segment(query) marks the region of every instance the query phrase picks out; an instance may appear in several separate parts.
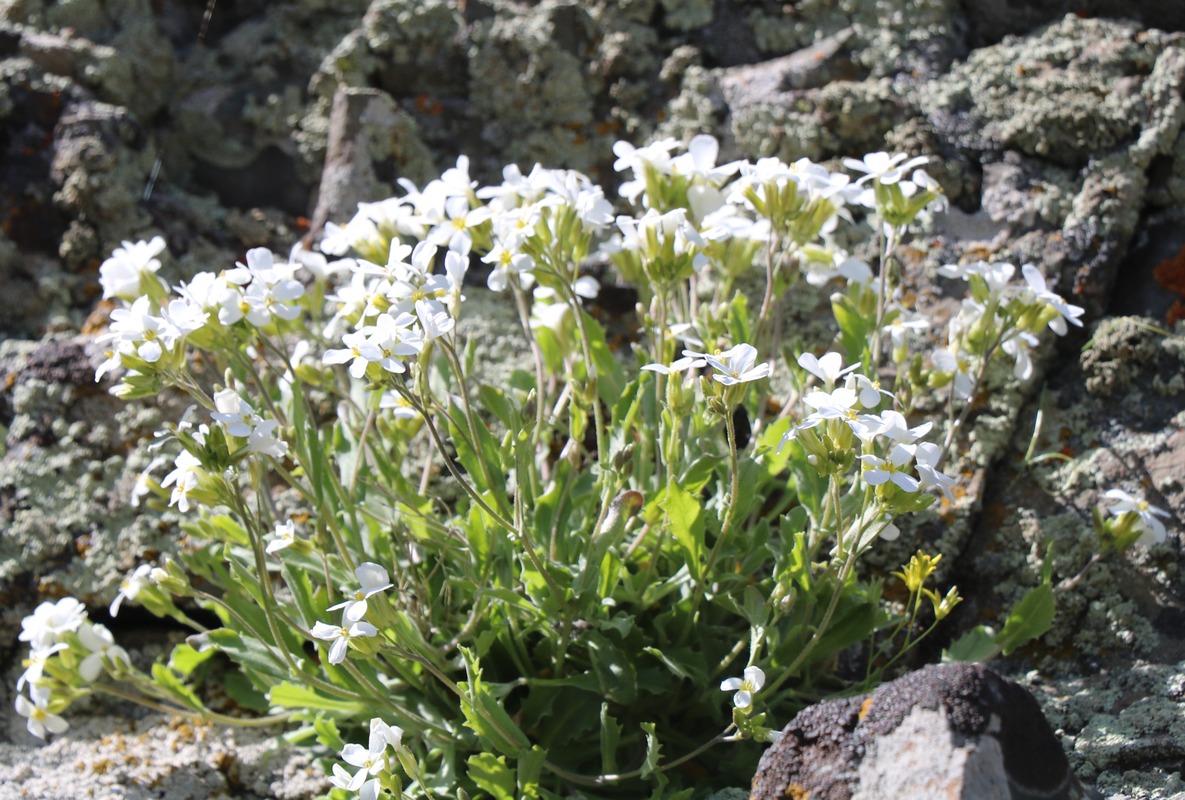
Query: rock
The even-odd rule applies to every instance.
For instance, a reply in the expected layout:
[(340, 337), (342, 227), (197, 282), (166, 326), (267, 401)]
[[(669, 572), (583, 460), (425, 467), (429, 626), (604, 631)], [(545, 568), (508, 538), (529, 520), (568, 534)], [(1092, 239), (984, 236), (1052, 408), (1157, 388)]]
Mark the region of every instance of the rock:
[(916, 799), (1017, 800), (1024, 798), (1072, 799), (1094, 797), (1075, 777), (1062, 747), (1033, 696), (1021, 686), (978, 664), (931, 665), (878, 688), (870, 695), (825, 701), (805, 710), (787, 725), (778, 741), (763, 755), (752, 785), (751, 800), (869, 800), (888, 797)]
[(347, 221), (354, 215), (360, 202), (374, 202), (395, 192), (394, 179), (404, 177), (417, 183), (430, 180), (431, 159), (416, 133), (415, 123), (388, 94), (378, 89), (341, 87), (335, 94), (329, 125), (328, 146), (310, 231), (316, 236), (327, 221)]

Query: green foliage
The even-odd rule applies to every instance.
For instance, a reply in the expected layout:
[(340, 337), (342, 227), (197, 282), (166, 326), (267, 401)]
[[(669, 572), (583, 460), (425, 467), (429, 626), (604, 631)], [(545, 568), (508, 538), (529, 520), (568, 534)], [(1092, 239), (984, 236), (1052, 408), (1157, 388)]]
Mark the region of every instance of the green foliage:
[[(226, 691), (241, 705), (296, 727), (291, 736), (340, 752), (355, 772), (333, 774), (339, 796), (369, 786), (395, 796), (686, 798), (748, 783), (770, 720), (786, 720), (808, 699), (862, 682), (834, 675), (841, 653), (870, 642), (869, 682), (889, 668), (959, 602), (925, 585), (936, 561), (918, 556), (905, 570), (910, 598), (903, 609), (857, 568), (861, 556), (897, 531), (892, 519), (928, 507), (952, 480), (939, 471), (962, 421), (951, 398), (945, 445), (924, 443), (911, 398), (933, 385), (963, 386), (964, 376), (936, 361), (881, 388), (886, 349), (898, 366), (911, 362), (905, 344), (882, 342), (908, 314), (894, 300), (893, 250), (915, 217), (940, 197), (926, 178), (885, 177), (893, 165), (866, 158), (882, 241), (879, 278), (837, 271), (842, 290), (829, 292), (842, 354), (778, 353), (778, 304), (787, 291), (810, 291), (802, 270), (848, 263), (828, 240), (842, 206), (858, 198), (846, 178), (809, 163), (702, 166), (708, 143), (699, 139), (698, 158), (664, 170), (638, 156), (645, 212), (613, 222), (612, 205), (584, 177), (561, 171), (475, 193), (462, 166), (415, 200), (390, 201), (407, 213), (438, 196), (443, 207), (394, 219), (365, 217), (341, 234), (365, 261), (348, 262), (337, 276), (314, 255), (294, 253), (306, 280), (259, 248), (232, 274), (204, 273), (170, 305), (163, 285), (141, 300), (118, 319), (108, 368), (128, 369), (117, 391), (136, 397), (170, 387), (191, 395), (200, 412), (169, 430), (175, 470), (159, 484), (147, 480), (149, 503), (188, 510), (186, 555), (125, 596), (200, 631), (146, 676), (109, 657), (108, 674), (131, 681), (143, 700), (226, 723), (235, 719), (206, 708), (192, 686), (214, 652), (237, 665)], [(492, 267), (491, 287), (509, 291), (532, 362), (500, 385), (490, 378), (466, 329), (461, 279), (471, 252)], [(964, 325), (949, 346), (982, 369), (1054, 301), (1004, 292), (977, 271), (969, 281), (992, 318)], [(602, 245), (617, 274), (636, 283), (642, 303), (630, 352), (588, 306), (586, 262)], [(992, 645), (1008, 652), (1049, 629), (1054, 600), (1047, 580), (1019, 606)], [(734, 280), (757, 267), (767, 280), (761, 301), (734, 290)], [(182, 597), (219, 620), (209, 631), (178, 610)], [(75, 653), (65, 653), (51, 672), (78, 684)], [(954, 649), (963, 655), (985, 652), (978, 638)], [(770, 374), (788, 377), (790, 389), (771, 390)], [(728, 225), (702, 216), (726, 210), (734, 203)]]

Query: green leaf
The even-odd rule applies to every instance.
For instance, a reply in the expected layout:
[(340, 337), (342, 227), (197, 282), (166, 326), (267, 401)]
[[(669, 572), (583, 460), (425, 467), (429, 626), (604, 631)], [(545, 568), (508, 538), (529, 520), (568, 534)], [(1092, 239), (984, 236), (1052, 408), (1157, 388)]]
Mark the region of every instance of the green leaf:
[(1026, 592), (1025, 596), (1008, 617), (1003, 628), (994, 640), (1005, 656), (1010, 655), (1014, 650), (1028, 642), (1041, 636), (1051, 628), (1055, 613), (1055, 598), (1051, 584), (1044, 583)]
[(182, 682), (170, 668), (158, 662), (153, 664), (151, 670), (153, 681), (159, 689), (163, 690), (178, 704), (199, 712), (204, 710), (204, 705), (192, 690)]
[(272, 705), (284, 708), (307, 709), (315, 709), (362, 715), (369, 707), (363, 702), (325, 696), (306, 686), (285, 682), (274, 687), (267, 692), (267, 699)]
[(264, 694), (252, 685), (251, 679), (242, 672), (231, 672), (224, 676), (222, 686), (227, 695), (240, 707), (262, 714), (267, 713), (269, 709), (269, 704)]
[(943, 652), (943, 661), (978, 662), (985, 662), (999, 654), (1000, 649), (989, 630), (981, 625), (968, 631), (954, 641), (948, 649)]
[(711, 481), (715, 474), (716, 468), (724, 462), (720, 456), (701, 456), (690, 464), (679, 479), (679, 483), (687, 492), (697, 494)]
[(266, 691), (272, 683), (279, 683), (288, 678), (288, 670), (282, 659), (258, 639), (226, 628), (221, 628), (199, 635), (228, 656), (234, 661), (260, 678), (272, 680), (256, 686)]
[(612, 701), (625, 705), (631, 704), (637, 700), (637, 676), (635, 666), (630, 661), (624, 652), (607, 637), (595, 631), (588, 633), (588, 645), (593, 672), (596, 677), (602, 693)]
[(647, 645), (643, 651), (658, 659), (675, 677), (688, 680), (699, 686), (707, 683), (707, 664), (702, 654), (689, 647), (669, 648), (662, 650)]
[(520, 753), (517, 762), (517, 779), (518, 797), (522, 800), (531, 800), (531, 798), (539, 797), (539, 788), (538, 783), (546, 760), (547, 752), (538, 746), (533, 746), (530, 750)]
[(478, 391), (478, 396), (483, 406), (493, 413), (509, 430), (516, 430), (520, 427), (517, 420), (517, 415), (503, 390), (483, 384)]
[(704, 534), (704, 523), (700, 505), (696, 498), (677, 485), (673, 485), (659, 504), (666, 514), (670, 529), (684, 553), (686, 563), (693, 580), (700, 581), (702, 574), (701, 560)]
[(504, 757), (497, 757), (490, 753), (482, 753), (470, 757), (467, 762), (469, 766), (468, 775), (478, 787), (489, 793), (496, 800), (516, 800), (515, 794), (516, 782), (514, 772), (506, 765)]
[(319, 615), (318, 609), (313, 597), (313, 589), (312, 584), (306, 572), (289, 564), (285, 559), (281, 564), (281, 573), (287, 586), (291, 592), (305, 627), (310, 629), (318, 619)]
[(506, 755), (514, 756), (531, 746), (528, 739), (482, 682), (480, 666), (476, 658), (468, 648), (461, 648), (465, 663), (468, 680), (458, 684), (462, 691), (461, 708), (466, 720), (466, 725), (476, 732), (483, 741)]
[(661, 754), (661, 746), (655, 732), (655, 723), (649, 722), (640, 724), (646, 738), (646, 757), (640, 769), (641, 778), (646, 778), (653, 774), (657, 768)]
[(216, 654), (217, 650), (210, 648), (198, 651), (189, 644), (184, 642), (175, 646), (171, 654), (168, 667), (184, 678), (188, 678), (197, 667)]
[(314, 719), (313, 726), (319, 743), (330, 750), (340, 752), (346, 744), (339, 731), (334, 720), (322, 714), (318, 714)]
[(622, 726), (608, 712), (608, 704), (602, 702), (600, 716), (601, 727), (600, 732), (600, 745), (602, 761), (602, 772), (606, 774), (616, 773), (618, 769), (616, 755), (617, 748), (619, 743)]
[(597, 392), (600, 400), (611, 408), (623, 394), (626, 382), (623, 368), (607, 344), (604, 328), (586, 312), (582, 311), (585, 328), (588, 334), (590, 350), (597, 374)]

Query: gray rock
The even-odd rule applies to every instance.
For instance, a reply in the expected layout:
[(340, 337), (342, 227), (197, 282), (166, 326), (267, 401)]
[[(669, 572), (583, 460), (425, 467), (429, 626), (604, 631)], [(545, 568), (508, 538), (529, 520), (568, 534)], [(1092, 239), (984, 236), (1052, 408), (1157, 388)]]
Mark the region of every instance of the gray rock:
[(777, 742), (763, 755), (752, 784), (752, 800), (780, 800), (809, 797), (813, 800), (870, 800), (887, 797), (907, 797), (925, 800), (960, 797), (969, 800), (1075, 799), (1093, 797), (1076, 779), (1061, 746), (1031, 693), (980, 664), (931, 665), (878, 688), (870, 695), (825, 701), (806, 709), (786, 726)]

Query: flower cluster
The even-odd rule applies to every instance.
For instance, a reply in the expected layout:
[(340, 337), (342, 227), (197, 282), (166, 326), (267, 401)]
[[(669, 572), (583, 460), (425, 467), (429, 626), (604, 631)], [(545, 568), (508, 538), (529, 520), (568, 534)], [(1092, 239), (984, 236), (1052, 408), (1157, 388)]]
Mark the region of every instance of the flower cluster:
[(383, 780), (390, 781), (392, 774), (388, 749), (394, 752), (399, 760), (408, 765), (414, 763), (404, 757), (406, 749), (402, 741), (403, 731), (400, 727), (387, 725), (381, 718), (375, 717), (370, 720), (368, 744), (364, 746), (356, 743), (346, 744), (340, 753), (341, 759), (356, 770), (352, 773), (340, 764), (334, 763), (330, 782), (338, 788), (357, 793), (360, 800), (377, 800), (383, 788)]
[(91, 622), (82, 603), (70, 596), (53, 603), (43, 602), (28, 616), (23, 619), (19, 641), (29, 643), (30, 653), (23, 663), (25, 670), (18, 679), (17, 692), (28, 689), (28, 696), (19, 693), (14, 704), (18, 714), (26, 718), (28, 732), (44, 740), (49, 733), (59, 734), (67, 731), (68, 723), (60, 714), (74, 698), (85, 692), (85, 685), (94, 682), (104, 670), (117, 674), (130, 663), (127, 652), (116, 644), (110, 631), (103, 625)]
[(328, 608), (329, 611), (342, 610), (342, 622), (337, 626), (318, 621), (311, 630), (314, 638), (329, 642), (329, 662), (334, 665), (345, 661), (349, 643), (359, 638), (375, 636), (379, 631), (375, 626), (362, 620), (367, 615), (369, 598), (392, 587), (387, 571), (381, 566), (371, 561), (356, 567), (355, 574), (359, 587), (346, 593), (346, 599)]
[(1021, 380), (1029, 379), (1033, 372), (1031, 352), (1038, 343), (1037, 336), (1046, 326), (1060, 336), (1068, 333), (1067, 323), (1080, 327), (1083, 308), (1069, 303), (1048, 289), (1044, 278), (1033, 264), (1022, 265), (1023, 284), (1012, 281), (1017, 269), (1011, 264), (978, 261), (967, 265), (945, 265), (938, 270), (942, 276), (966, 280), (970, 290), (950, 324), (948, 345), (933, 352), (931, 358), (936, 374), (936, 383), (953, 383), (954, 394), (966, 400), (971, 397), (982, 380), (981, 368), (998, 348), (1014, 358), (1014, 375)]
[[(887, 599), (856, 567), (867, 549), (900, 536), (903, 515), (961, 496), (943, 465), (960, 447), (959, 428), (992, 360), (1011, 359), (1017, 378), (1029, 378), (1044, 328), (1063, 335), (1083, 314), (1052, 291), (1036, 267), (980, 263), (942, 268), (969, 288), (947, 331), (934, 331), (899, 284), (895, 257), (912, 224), (945, 203), (921, 158), (878, 152), (834, 166), (769, 158), (723, 162), (716, 139), (697, 135), (683, 149), (676, 140), (615, 145), (622, 204), (578, 171), (508, 166), (493, 186), (473, 180), (466, 157), (422, 187), (401, 179), (401, 196), (360, 204), (352, 220), (327, 226), (318, 253), (298, 245), (285, 260), (259, 247), (234, 264), (173, 287), (159, 279), (164, 241), (126, 242), (100, 270), (104, 293), (117, 301), (97, 379), (120, 370), (114, 393), (131, 398), (181, 391), (194, 405), (151, 446), (164, 449), (137, 480), (132, 501), (145, 510), (177, 509), (187, 538), (177, 561), (137, 567), (121, 584), (110, 614), (131, 602), (197, 631), (149, 675), (133, 670), (105, 630), (88, 622), (76, 600), (39, 607), (21, 636), (31, 647), (17, 708), (40, 735), (63, 729), (62, 710), (82, 692), (107, 690), (191, 717), (243, 722), (207, 708), (193, 687), (205, 659), (220, 651), (240, 666), (247, 680), (226, 684), (241, 707), (263, 709), (341, 756), (331, 769), (336, 794), (403, 797), (405, 778), (422, 795), (547, 797), (582, 786), (637, 797), (641, 781), (676, 781), (698, 744), (667, 737), (669, 727), (721, 718), (707, 745), (771, 737), (763, 720), (834, 684), (821, 682), (844, 642), (866, 641), (871, 682), (921, 639), (958, 603), (957, 591), (926, 586), (939, 560), (919, 553), (899, 574), (910, 592), (907, 603)], [(491, 371), (464, 311), (473, 272), (516, 313), (528, 361)], [(835, 336), (811, 343), (788, 331), (780, 305), (792, 290), (832, 306)], [(1109, 530), (1119, 539), (1164, 536), (1160, 511), (1116, 494)], [(605, 280), (633, 285), (638, 316), (620, 331), (595, 303)], [(840, 227), (867, 224), (880, 249), (867, 263), (847, 252)], [(733, 693), (731, 715), (722, 715), (718, 676), (744, 668), (720, 688)], [(950, 386), (945, 413), (919, 396)], [(185, 615), (189, 603), (204, 610), (203, 625)]]

